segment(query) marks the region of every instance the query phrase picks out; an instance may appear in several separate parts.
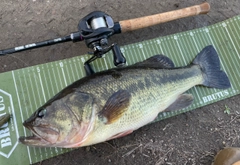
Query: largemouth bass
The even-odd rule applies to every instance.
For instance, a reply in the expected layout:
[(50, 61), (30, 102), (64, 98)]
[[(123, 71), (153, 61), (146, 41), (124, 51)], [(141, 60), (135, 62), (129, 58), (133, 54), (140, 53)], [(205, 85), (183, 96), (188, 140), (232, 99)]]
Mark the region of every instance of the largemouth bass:
[(189, 106), (193, 100), (192, 94), (184, 94), (184, 92), (196, 85), (202, 85), (208, 87), (223, 89), (231, 87), (227, 74), (220, 70), (220, 63), (218, 55), (213, 46), (207, 46), (196, 56), (191, 65), (185, 67), (175, 68), (173, 63), (168, 57), (161, 55), (157, 55), (128, 67), (108, 70), (81, 79), (68, 86), (36, 111), (32, 116), (22, 124), (33, 132), (33, 136), (24, 137), (20, 137), (19, 141), (24, 144), (32, 146), (61, 147), (68, 148), (86, 146), (106, 141), (112, 139), (124, 136), (151, 122), (157, 117), (160, 112), (167, 111), (174, 111)]

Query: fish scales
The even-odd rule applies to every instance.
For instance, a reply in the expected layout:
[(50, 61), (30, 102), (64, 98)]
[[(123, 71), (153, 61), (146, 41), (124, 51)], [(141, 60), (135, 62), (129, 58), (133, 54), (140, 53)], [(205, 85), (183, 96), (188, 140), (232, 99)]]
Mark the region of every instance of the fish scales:
[[(124, 115), (115, 123), (108, 127), (103, 125), (105, 131), (103, 132), (101, 127), (97, 127), (90, 136), (88, 140), (92, 142), (96, 139), (102, 140), (99, 136), (106, 137), (105, 133), (110, 136), (117, 134), (112, 128), (116, 130), (121, 132), (127, 129), (134, 130), (139, 128), (139, 125), (144, 125), (154, 120), (158, 113), (166, 109), (168, 105), (175, 101), (178, 95), (182, 93), (193, 86), (202, 83), (203, 79), (202, 75), (199, 68), (195, 66), (191, 68), (184, 68), (180, 71), (172, 70), (161, 70), (161, 72), (155, 69), (153, 70), (140, 70), (142, 69), (134, 70), (135, 69), (124, 71), (128, 74), (124, 74), (119, 80), (109, 77), (108, 78), (109, 81), (101, 84), (105, 85), (111, 88), (115, 91), (122, 89), (129, 91), (131, 94), (131, 103), (128, 109)], [(98, 93), (98, 99), (110, 97), (112, 91), (106, 95), (107, 93), (99, 92), (95, 93), (94, 85), (90, 90), (85, 92), (91, 92), (95, 97)], [(140, 82), (144, 85), (138, 85), (138, 82)], [(106, 102), (106, 100), (103, 100), (103, 106)], [(148, 82), (150, 82), (151, 86), (147, 85)], [(84, 91), (85, 86), (81, 91)], [(145, 77), (141, 75), (148, 75)], [(142, 116), (148, 116), (145, 118)], [(100, 125), (97, 122), (96, 125)], [(88, 145), (87, 141), (85, 145)]]

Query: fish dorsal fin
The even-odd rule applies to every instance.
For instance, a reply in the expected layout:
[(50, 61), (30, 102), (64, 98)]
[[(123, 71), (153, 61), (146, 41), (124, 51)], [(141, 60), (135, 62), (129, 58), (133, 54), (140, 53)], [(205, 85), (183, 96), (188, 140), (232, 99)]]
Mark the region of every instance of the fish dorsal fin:
[(153, 56), (141, 62), (139, 62), (131, 66), (136, 67), (145, 67), (149, 68), (164, 69), (174, 68), (174, 64), (172, 60), (166, 56), (162, 55), (156, 55), (154, 56)]
[(110, 96), (102, 110), (99, 113), (99, 117), (102, 118), (105, 124), (110, 124), (114, 122), (122, 116), (124, 112), (128, 109), (130, 103), (131, 95), (125, 90), (120, 90), (116, 92), (111, 96)]
[(183, 94), (179, 95), (179, 96), (174, 103), (173, 103), (164, 111), (174, 111), (179, 110), (183, 108), (185, 108), (192, 104), (194, 98), (193, 97), (191, 94)]

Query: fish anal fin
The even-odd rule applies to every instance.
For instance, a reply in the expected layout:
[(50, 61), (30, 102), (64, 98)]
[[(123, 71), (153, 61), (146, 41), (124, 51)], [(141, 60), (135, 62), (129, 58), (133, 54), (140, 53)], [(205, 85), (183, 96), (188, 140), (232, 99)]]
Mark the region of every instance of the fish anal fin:
[(193, 100), (194, 100), (193, 95), (189, 94), (183, 94), (179, 95), (179, 96), (174, 103), (173, 103), (164, 111), (174, 111), (182, 109), (187, 107), (192, 104)]
[(150, 68), (163, 69), (167, 69), (174, 68), (174, 64), (172, 60), (166, 56), (162, 55), (157, 55), (153, 56), (141, 62), (139, 62), (131, 66), (136, 67), (143, 67)]
[(130, 103), (131, 95), (125, 90), (120, 90), (116, 92), (111, 96), (110, 96), (103, 108), (99, 113), (99, 116), (101, 119), (102, 117), (105, 124), (110, 124), (114, 122), (121, 117), (128, 108)]

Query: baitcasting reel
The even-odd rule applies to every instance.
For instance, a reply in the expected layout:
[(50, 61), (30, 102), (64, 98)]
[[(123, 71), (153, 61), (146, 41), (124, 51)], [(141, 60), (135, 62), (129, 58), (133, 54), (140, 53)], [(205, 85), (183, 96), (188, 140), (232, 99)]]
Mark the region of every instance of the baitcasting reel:
[(90, 63), (98, 58), (100, 58), (106, 53), (112, 50), (113, 54), (114, 64), (116, 67), (125, 65), (126, 60), (120, 50), (119, 46), (115, 43), (109, 46), (108, 45), (108, 38), (112, 35), (116, 34), (135, 30), (155, 25), (162, 23), (167, 22), (181, 18), (202, 14), (206, 14), (210, 9), (210, 5), (205, 2), (205, 3), (181, 9), (153, 15), (138, 18), (116, 22), (113, 21), (112, 17), (105, 13), (100, 11), (95, 11), (89, 14), (80, 20), (78, 27), (78, 32), (74, 32), (67, 36), (59, 38), (33, 43), (4, 50), (0, 50), (0, 56), (13, 53), (41, 47), (69, 41), (77, 42), (78, 41), (85, 41), (87, 47), (93, 49), (93, 56), (83, 64), (87, 75), (90, 75), (94, 73), (93, 69), (91, 67)]
[(78, 26), (78, 29), (82, 38), (84, 38), (86, 44), (89, 48), (93, 49), (93, 57), (86, 61), (84, 65), (87, 74), (93, 74), (94, 72), (90, 66), (90, 62), (94, 61), (95, 59), (100, 58), (106, 53), (111, 50), (112, 50), (113, 54), (114, 64), (116, 66), (121, 66), (125, 65), (126, 61), (125, 57), (123, 55), (120, 50), (119, 46), (116, 44), (112, 44), (111, 46), (107, 46), (108, 44), (108, 37), (114, 34), (120, 33), (121, 31), (119, 23), (114, 23), (112, 18), (110, 16), (103, 12), (99, 11), (94, 11), (88, 15), (83, 18), (80, 22)]

